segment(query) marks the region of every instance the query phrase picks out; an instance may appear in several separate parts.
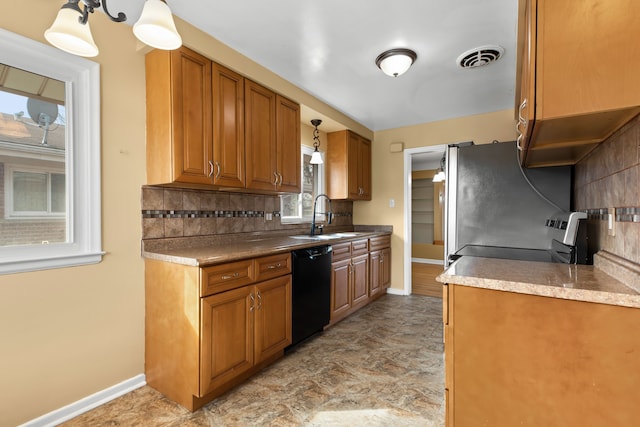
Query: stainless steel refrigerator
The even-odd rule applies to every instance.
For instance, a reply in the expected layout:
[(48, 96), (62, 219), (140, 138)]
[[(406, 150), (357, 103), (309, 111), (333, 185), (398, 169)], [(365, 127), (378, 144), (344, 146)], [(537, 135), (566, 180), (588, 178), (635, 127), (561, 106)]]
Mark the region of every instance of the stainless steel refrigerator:
[(552, 247), (551, 231), (546, 223), (548, 219), (558, 212), (570, 212), (572, 172), (571, 166), (522, 169), (519, 165), (516, 143), (514, 141), (479, 145), (455, 144), (449, 146), (446, 153), (445, 260), (450, 260), (452, 255), (467, 245), (548, 250)]

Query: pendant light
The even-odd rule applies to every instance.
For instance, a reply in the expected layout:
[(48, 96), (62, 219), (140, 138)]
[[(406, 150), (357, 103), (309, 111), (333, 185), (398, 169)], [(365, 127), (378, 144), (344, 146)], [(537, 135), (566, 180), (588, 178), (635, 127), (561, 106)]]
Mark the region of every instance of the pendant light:
[(313, 141), (314, 151), (311, 158), (310, 163), (313, 164), (323, 164), (322, 156), (318, 149), (320, 144), (318, 126), (321, 124), (322, 120), (318, 119), (312, 119), (311, 124), (315, 127), (313, 133)]
[(438, 183), (436, 182), (441, 182), (445, 181), (446, 177), (444, 169), (446, 160), (444, 156), (443, 156), (440, 162), (440, 166), (439, 171), (435, 174), (433, 178), (433, 182)]
[[(106, 15), (114, 22), (124, 22), (127, 18), (125, 14), (121, 12), (114, 16), (108, 11), (107, 0), (69, 0), (62, 7), (51, 27), (45, 31), (45, 38), (55, 47), (78, 56), (91, 57), (98, 55), (99, 51), (93, 39), (88, 21), (89, 15), (96, 9), (102, 7)], [(171, 50), (176, 49), (182, 45), (182, 40), (176, 29), (170, 9), (164, 0), (146, 0), (141, 16), (134, 26), (134, 33), (139, 40), (152, 47), (165, 50)], [(85, 6), (80, 8), (80, 1)]]
[(378, 56), (375, 61), (376, 65), (386, 74), (393, 77), (397, 77), (405, 73), (417, 59), (417, 54), (412, 50), (404, 48), (397, 48), (395, 49), (387, 50)]

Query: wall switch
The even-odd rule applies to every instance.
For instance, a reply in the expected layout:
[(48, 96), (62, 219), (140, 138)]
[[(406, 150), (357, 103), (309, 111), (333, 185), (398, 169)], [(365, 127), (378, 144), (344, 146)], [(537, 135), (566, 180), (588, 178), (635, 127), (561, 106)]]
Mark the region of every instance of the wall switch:
[(394, 208), (395, 206), (395, 200), (393, 199), (389, 199), (389, 206), (390, 208)]
[(273, 214), (271, 213), (265, 213), (265, 216), (264, 214), (265, 221), (269, 221), (273, 220)]

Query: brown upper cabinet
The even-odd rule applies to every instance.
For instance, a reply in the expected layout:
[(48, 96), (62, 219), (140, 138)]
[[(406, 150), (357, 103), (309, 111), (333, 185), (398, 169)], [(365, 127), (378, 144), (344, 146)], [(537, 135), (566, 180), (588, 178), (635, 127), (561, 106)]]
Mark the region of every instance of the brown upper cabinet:
[(578, 2), (565, 0), (520, 0), (521, 11), (519, 54), (521, 77), (518, 82), (517, 99), (519, 144), (522, 148), (521, 161), (529, 167), (567, 165), (576, 163), (601, 142), (640, 112), (640, 56), (633, 53), (640, 36), (640, 3), (634, 0), (586, 0)]
[(371, 142), (364, 138), (348, 130), (327, 133), (327, 194), (332, 199), (361, 200), (371, 200)]
[(226, 189), (242, 188), (273, 192), (300, 192), (300, 110), (299, 105), (184, 47), (174, 51), (155, 50), (146, 55), (147, 115), (147, 184), (184, 184)]
[(258, 190), (271, 190), (279, 192), (299, 192), (301, 187), (300, 134), (300, 110), (299, 105), (250, 80), (245, 80), (245, 126), (246, 131), (245, 140), (247, 175), (247, 188)]
[(210, 171), (210, 162), (212, 158), (213, 137), (211, 116), (212, 108), (211, 75), (211, 60), (187, 49), (172, 51), (153, 50), (146, 57), (147, 137), (147, 183), (154, 184), (176, 182), (188, 184), (211, 184)]

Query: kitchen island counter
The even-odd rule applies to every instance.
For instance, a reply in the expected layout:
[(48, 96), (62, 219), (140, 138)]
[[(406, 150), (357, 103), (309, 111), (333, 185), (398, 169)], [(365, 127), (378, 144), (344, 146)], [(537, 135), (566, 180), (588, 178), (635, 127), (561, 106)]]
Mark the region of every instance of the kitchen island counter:
[(459, 259), (437, 278), (438, 282), (502, 291), (556, 298), (614, 305), (636, 308), (640, 308), (640, 293), (595, 266), (510, 260), (466, 256)]

